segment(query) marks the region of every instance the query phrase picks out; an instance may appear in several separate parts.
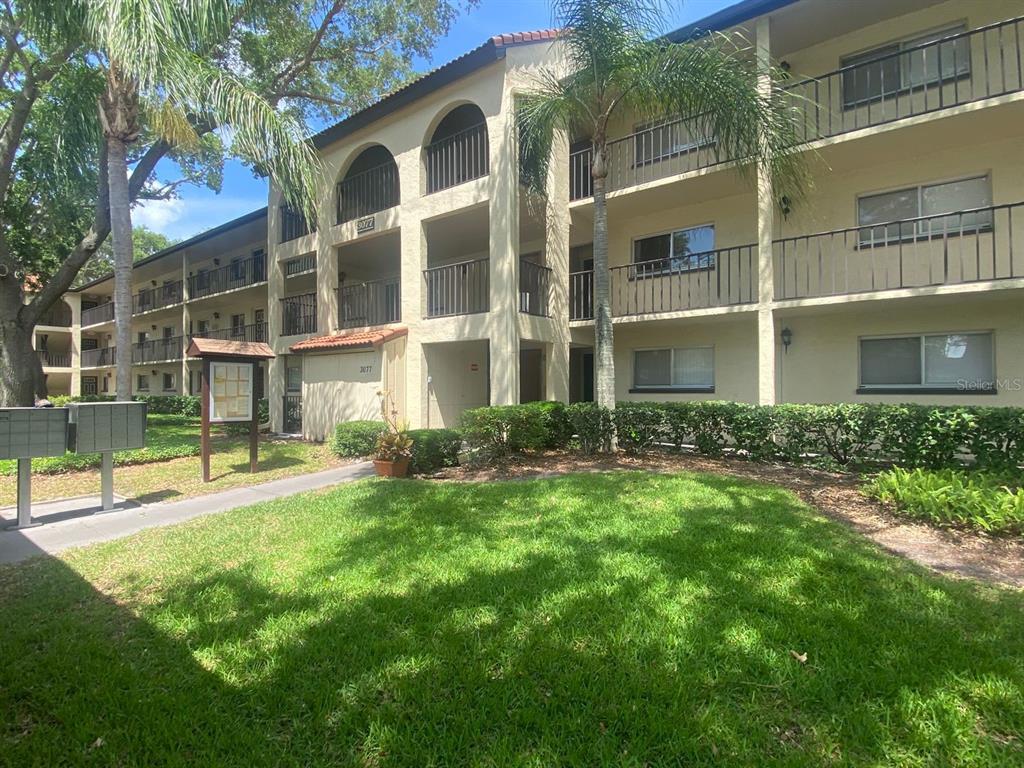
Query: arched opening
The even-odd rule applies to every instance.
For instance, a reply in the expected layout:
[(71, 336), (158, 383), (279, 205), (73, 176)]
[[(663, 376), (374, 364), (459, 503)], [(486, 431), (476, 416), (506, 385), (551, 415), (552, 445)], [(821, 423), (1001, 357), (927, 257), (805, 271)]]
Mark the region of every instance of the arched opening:
[(37, 323), (39, 325), (58, 327), (70, 327), (72, 324), (72, 311), (70, 307), (64, 299), (58, 299), (47, 311), (42, 314)]
[(458, 185), (486, 175), (489, 171), (488, 160), (489, 152), (486, 120), (480, 108), (473, 104), (463, 104), (453, 109), (438, 123), (425, 150), (426, 180), (427, 194)]
[(391, 152), (382, 145), (373, 145), (363, 150), (351, 164), (336, 189), (337, 223), (341, 223), (364, 217), (397, 205), (400, 200), (400, 185), (397, 165)]

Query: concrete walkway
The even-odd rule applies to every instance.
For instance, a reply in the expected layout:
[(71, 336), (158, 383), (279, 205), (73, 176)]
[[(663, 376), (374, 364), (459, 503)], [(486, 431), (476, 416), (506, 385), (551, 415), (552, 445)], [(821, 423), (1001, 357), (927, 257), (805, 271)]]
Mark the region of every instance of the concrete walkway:
[[(142, 505), (121, 500), (113, 511), (99, 512), (99, 498), (88, 497), (33, 505), (33, 520), (43, 525), (19, 530), (0, 530), (0, 563), (14, 563), (36, 555), (57, 553), (65, 549), (124, 537), (145, 529), (173, 524), (194, 518), (371, 476), (374, 472), (372, 462), (361, 462), (333, 469), (281, 479), (257, 485), (239, 487), (208, 495), (193, 497), (178, 501)], [(9, 508), (0, 511), (0, 526), (15, 519), (15, 511)]]

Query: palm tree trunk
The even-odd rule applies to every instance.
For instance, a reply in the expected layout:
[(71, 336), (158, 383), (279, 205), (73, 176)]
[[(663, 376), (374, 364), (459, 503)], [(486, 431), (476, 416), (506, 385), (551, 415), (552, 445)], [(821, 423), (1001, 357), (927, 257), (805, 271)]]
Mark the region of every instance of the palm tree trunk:
[(117, 353), (116, 360), (116, 396), (118, 400), (129, 400), (131, 395), (131, 340), (133, 247), (127, 163), (127, 145), (120, 137), (108, 136), (107, 141), (107, 169), (109, 185), (111, 238), (114, 258), (114, 303)]
[(608, 230), (606, 196), (607, 165), (606, 160), (607, 147), (603, 143), (594, 147), (594, 162), (592, 167), (594, 212), (593, 235), (594, 300), (595, 332), (595, 390), (597, 403), (609, 409), (615, 408), (615, 378), (613, 328), (610, 300), (610, 279), (608, 259)]

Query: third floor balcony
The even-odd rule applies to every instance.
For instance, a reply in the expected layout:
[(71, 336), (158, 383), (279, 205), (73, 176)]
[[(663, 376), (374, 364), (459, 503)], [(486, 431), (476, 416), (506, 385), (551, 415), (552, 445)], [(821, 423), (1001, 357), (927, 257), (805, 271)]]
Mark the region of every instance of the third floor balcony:
[(89, 308), (83, 309), (81, 315), (81, 325), (84, 327), (113, 321), (114, 317), (114, 303), (110, 301)]
[[(779, 90), (799, 116), (796, 142), (807, 143), (1013, 93), (1024, 91), (1024, 16), (968, 30), (959, 25), (845, 58), (845, 66), (817, 76), (797, 79)], [(638, 127), (633, 134), (608, 142), (607, 191), (620, 190), (716, 165), (733, 159), (717, 146), (712, 133), (699, 118), (672, 119)], [(585, 199), (593, 194), (591, 172), (592, 148), (584, 143), (575, 145), (569, 156), (570, 200)]]
[(141, 290), (133, 296), (132, 305), (132, 314), (140, 314), (176, 305), (182, 303), (184, 299), (183, 280), (166, 281), (163, 285)]
[(262, 250), (250, 257), (234, 259), (229, 264), (211, 269), (202, 269), (189, 277), (189, 299), (197, 299), (216, 294), (239, 289), (265, 282), (267, 278), (266, 271), (266, 258)]

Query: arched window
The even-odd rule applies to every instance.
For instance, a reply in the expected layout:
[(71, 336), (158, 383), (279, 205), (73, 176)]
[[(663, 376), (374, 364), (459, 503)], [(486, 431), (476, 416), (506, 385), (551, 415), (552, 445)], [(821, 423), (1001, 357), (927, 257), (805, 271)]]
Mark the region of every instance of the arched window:
[(342, 223), (366, 216), (398, 205), (400, 198), (400, 185), (397, 165), (390, 151), (382, 145), (374, 145), (363, 150), (351, 164), (336, 189), (337, 223)]
[(426, 190), (428, 194), (455, 186), (486, 175), (489, 171), (488, 162), (489, 151), (486, 121), (480, 108), (473, 104), (463, 104), (453, 109), (438, 123), (425, 150), (426, 180)]

